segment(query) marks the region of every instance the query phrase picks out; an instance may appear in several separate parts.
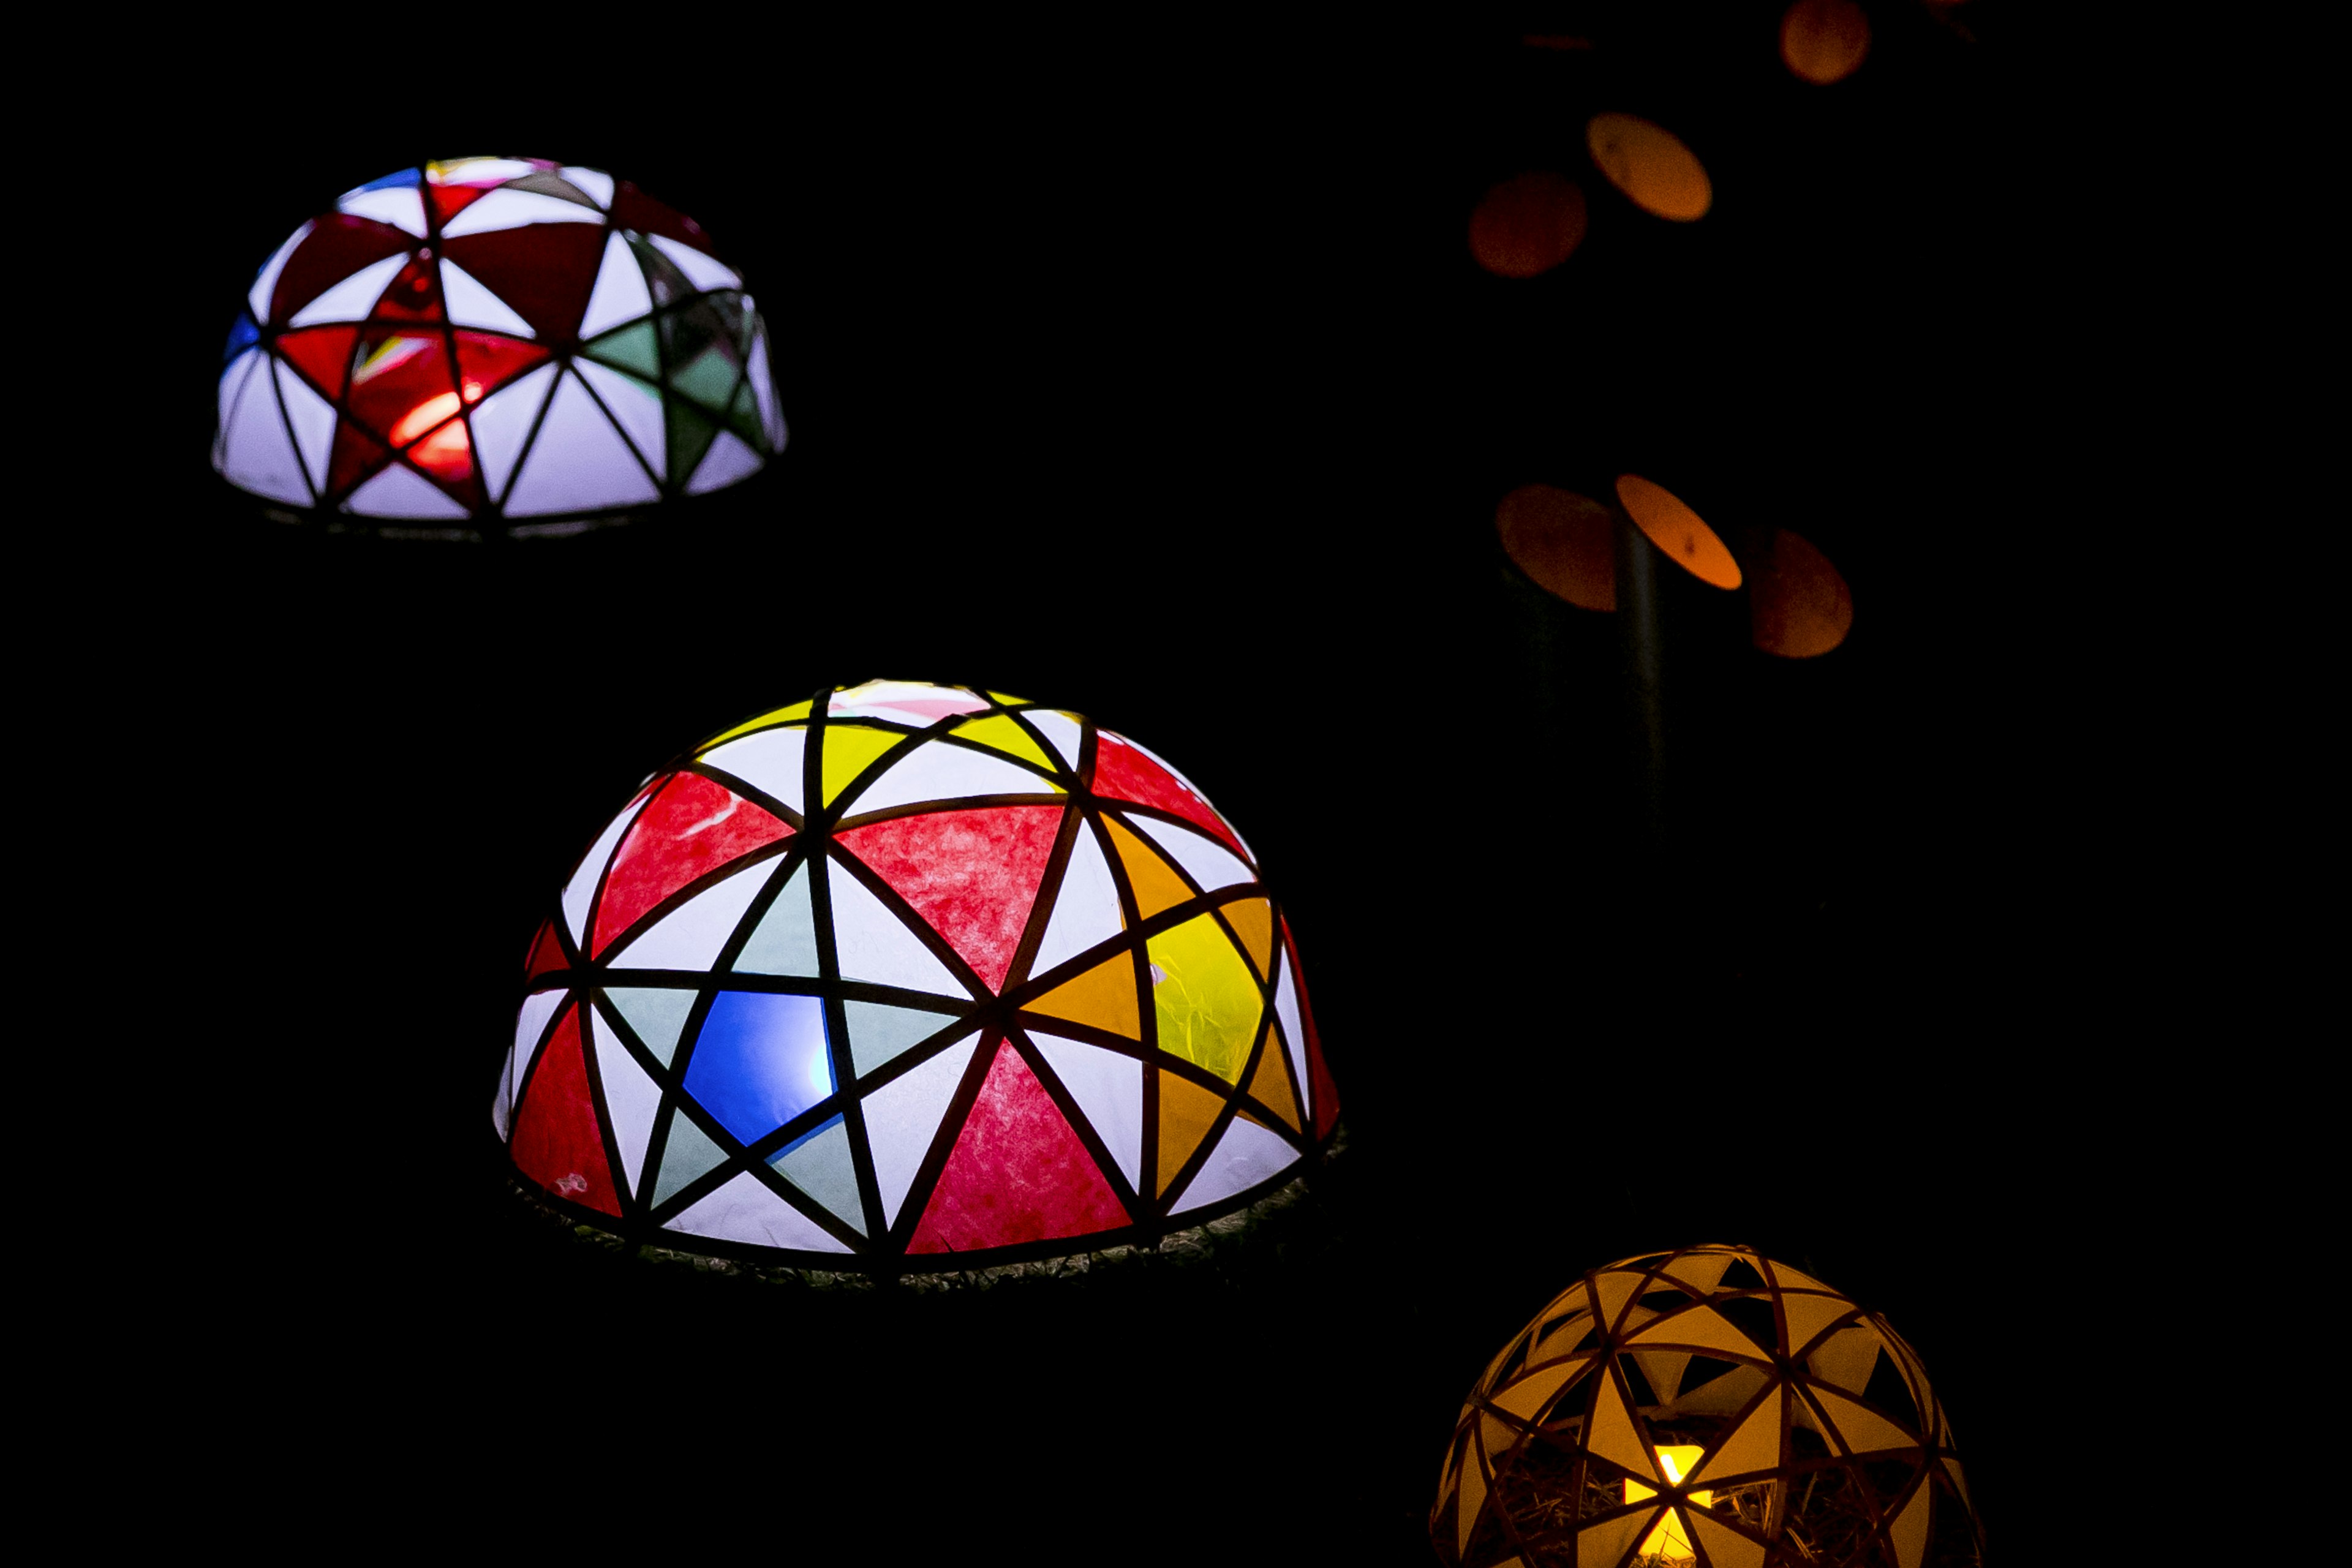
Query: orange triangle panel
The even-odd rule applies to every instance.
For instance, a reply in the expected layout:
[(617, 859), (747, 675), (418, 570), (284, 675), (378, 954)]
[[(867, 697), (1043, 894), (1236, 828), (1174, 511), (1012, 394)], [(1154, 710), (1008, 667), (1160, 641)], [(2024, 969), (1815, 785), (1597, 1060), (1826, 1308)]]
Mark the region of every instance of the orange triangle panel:
[(1025, 1005), (1029, 1012), (1084, 1024), (1135, 1039), (1141, 1037), (1132, 952), (1123, 951)]
[(1223, 913), (1240, 939), (1241, 944), (1262, 979), (1271, 973), (1274, 933), (1271, 905), (1265, 898), (1252, 898), (1223, 906)]
[(1164, 1196), (1172, 1181), (1210, 1131), (1224, 1103), (1218, 1095), (1163, 1068), (1159, 1075), (1159, 1149), (1156, 1171), (1158, 1193)]
[(1172, 869), (1133, 832), (1108, 815), (1103, 819), (1121, 859), (1136, 898), (1139, 916), (1144, 919), (1185, 901), (1193, 896)]
[(1286, 1068), (1280, 1038), (1269, 1030), (1257, 1068), (1247, 1086), (1247, 1094), (1281, 1118), (1293, 1133), (1303, 1131), (1302, 1120)]

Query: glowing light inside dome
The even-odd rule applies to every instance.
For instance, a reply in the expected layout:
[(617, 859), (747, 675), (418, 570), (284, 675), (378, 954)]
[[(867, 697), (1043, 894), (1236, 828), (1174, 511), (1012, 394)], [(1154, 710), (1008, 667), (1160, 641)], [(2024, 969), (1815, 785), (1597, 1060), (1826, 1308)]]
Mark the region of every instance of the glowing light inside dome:
[[(1672, 1563), (1696, 1562), (1696, 1552), (1676, 1510), (1669, 1508), (1643, 1541), (1636, 1557)], [(1700, 1446), (1686, 1445), (1654, 1447), (1667, 1481), (1678, 1485), (1696, 1468), (1705, 1452)], [(1623, 1483), (1624, 1501), (1631, 1503), (1657, 1495), (1654, 1489), (1629, 1479)], [(1701, 1508), (1712, 1506), (1712, 1489), (1696, 1489), (1686, 1494), (1689, 1503)]]

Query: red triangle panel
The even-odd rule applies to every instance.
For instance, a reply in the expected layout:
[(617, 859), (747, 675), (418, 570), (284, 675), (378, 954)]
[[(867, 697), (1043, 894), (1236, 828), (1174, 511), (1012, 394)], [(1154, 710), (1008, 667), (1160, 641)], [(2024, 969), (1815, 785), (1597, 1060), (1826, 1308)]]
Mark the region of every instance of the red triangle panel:
[(541, 975), (568, 968), (568, 962), (552, 920), (543, 923), (527, 961), (527, 980), (534, 980)]
[(615, 226), (648, 234), (656, 234), (709, 253), (712, 250), (709, 239), (696, 222), (661, 203), (646, 196), (631, 183), (619, 183), (610, 209)]
[(1335, 1085), (1324, 1060), (1304, 976), (1286, 919), (1282, 921), (1283, 941), (1297, 994), (1298, 1007), (1306, 1039), (1306, 1049), (1311, 1084), (1312, 1113), (1318, 1138), (1328, 1136), (1335, 1124), (1339, 1103)]
[(1091, 786), (1097, 796), (1155, 806), (1192, 821), (1223, 839), (1247, 861), (1239, 840), (1209, 805), (1149, 756), (1108, 731), (1097, 731), (1096, 772)]
[(274, 284), (269, 312), (271, 322), (283, 323), (323, 292), (370, 264), (419, 243), (415, 237), (392, 226), (344, 214), (334, 214), (316, 219), (311, 234), (290, 255)]
[(875, 870), (949, 942), (992, 989), (1001, 991), (1034, 903), (1063, 813), (1060, 806), (1009, 806), (939, 812), (886, 821), (840, 834), (837, 840)]
[(446, 241), (445, 254), (522, 316), (542, 340), (559, 341), (574, 335), (590, 295), (604, 252), (605, 237), (603, 226), (583, 223), (528, 224), (515, 228), (458, 237)]
[(476, 404), (511, 379), (548, 360), (551, 351), (535, 343), (487, 332), (460, 329), (455, 332), (462, 395), (467, 405)]
[(928, 1254), (972, 1250), (1092, 1233), (1124, 1226), (1129, 1217), (1086, 1148), (1016, 1050), (1003, 1044), (909, 1244), (910, 1253)]
[(549, 1192), (616, 1216), (621, 1213), (607, 1163), (583, 1058), (577, 1005), (569, 1007), (547, 1046), (528, 1087), (514, 1125), (511, 1152), (517, 1170)]
[(352, 366), (354, 344), (360, 329), (354, 325), (333, 325), (304, 329), (280, 337), (277, 350), (332, 403), (341, 401)]
[(688, 773), (675, 776), (640, 814), (614, 858), (594, 921), (593, 950), (600, 952), (667, 897), (690, 882), (769, 844), (790, 836), (794, 829), (768, 812), (701, 774)]

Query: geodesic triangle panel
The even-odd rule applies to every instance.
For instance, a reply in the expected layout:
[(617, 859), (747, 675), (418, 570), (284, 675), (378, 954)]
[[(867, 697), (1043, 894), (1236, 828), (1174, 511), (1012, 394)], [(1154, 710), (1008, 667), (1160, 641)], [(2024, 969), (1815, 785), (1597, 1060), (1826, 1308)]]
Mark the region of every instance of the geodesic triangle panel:
[(603, 172), (537, 160), (478, 158), (422, 164), (362, 185), (289, 237), (261, 268), (230, 330), (221, 375), (214, 465), (232, 484), (276, 503), (349, 527), (470, 537), (573, 533), (637, 507), (736, 484), (761, 468), (785, 442), (762, 321), (742, 283), (693, 222)]
[[(879, 680), (778, 709), (712, 737), (655, 775), (598, 836), (532, 942), (516, 1046), (493, 1110), (522, 1175), (551, 1204), (611, 1230), (690, 1249), (877, 1271), (960, 1268), (1155, 1239), (1256, 1202), (1292, 1181), (1333, 1136), (1338, 1110), (1286, 922), (1244, 840), (1165, 760), (1081, 717), (980, 689)], [(567, 1185), (593, 1132), (612, 1154), (593, 1192)], [(692, 288), (693, 267), (664, 251), (677, 275), (649, 292)], [(583, 1054), (575, 1017), (595, 1035)]]
[(1979, 1562), (1983, 1533), (1962, 1486), (1950, 1426), (1912, 1349), (1880, 1318), (1823, 1284), (1746, 1247), (1706, 1246), (1620, 1261), (1584, 1277), (1548, 1305), (1488, 1366), (1463, 1408), (1446, 1453), (1429, 1529), (1442, 1560), (1468, 1567), (1647, 1568), (1670, 1564), (1862, 1564), (1905, 1568)]

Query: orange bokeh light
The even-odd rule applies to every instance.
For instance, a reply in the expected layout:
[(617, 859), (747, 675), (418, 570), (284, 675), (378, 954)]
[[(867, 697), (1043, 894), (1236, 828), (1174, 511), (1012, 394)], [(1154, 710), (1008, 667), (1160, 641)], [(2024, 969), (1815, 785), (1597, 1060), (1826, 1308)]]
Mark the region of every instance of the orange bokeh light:
[(1850, 589), (1833, 564), (1811, 542), (1789, 530), (1773, 530), (1761, 552), (1750, 594), (1751, 630), (1755, 646), (1768, 653), (1792, 659), (1815, 657), (1839, 647), (1851, 628), (1853, 608)]
[(1516, 565), (1537, 584), (1573, 605), (1590, 610), (1611, 611), (1616, 608), (1613, 552), (1614, 521), (1608, 508), (1584, 496), (1546, 485), (1529, 484), (1510, 491), (1497, 506), (1496, 521), (1505, 550)]
[(1637, 527), (1661, 552), (1708, 584), (1727, 590), (1739, 588), (1743, 580), (1739, 566), (1727, 546), (1688, 505), (1663, 487), (1637, 475), (1624, 474), (1618, 477), (1615, 486), (1620, 500)]
[(1782, 59), (1791, 73), (1814, 85), (1828, 85), (1849, 76), (1863, 64), (1872, 41), (1868, 16), (1854, 0), (1795, 0), (1782, 17), (1780, 38)]
[(1622, 113), (1607, 112), (1594, 116), (1587, 126), (1587, 144), (1597, 168), (1634, 204), (1652, 215), (1675, 221), (1694, 221), (1705, 216), (1711, 206), (1713, 190), (1703, 164), (1676, 136), (1646, 120)]
[(1565, 177), (1549, 171), (1536, 171), (1515, 176), (1494, 186), (1481, 199), (1470, 219), (1469, 242), (1475, 259), (1487, 271), (1508, 279), (1532, 278), (1563, 262), (1584, 237), (1587, 216), (1583, 192)]

